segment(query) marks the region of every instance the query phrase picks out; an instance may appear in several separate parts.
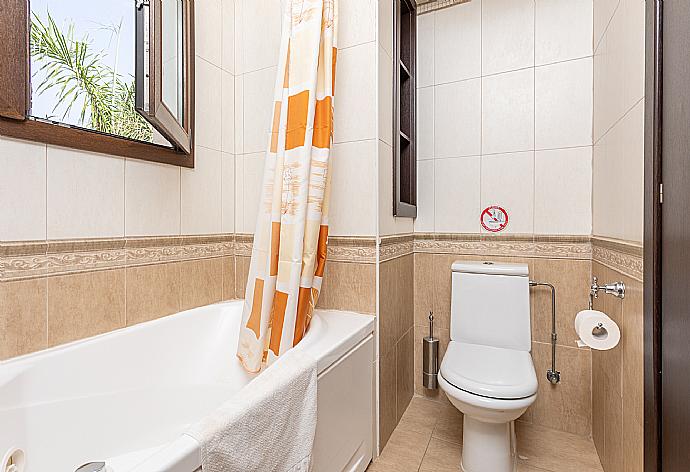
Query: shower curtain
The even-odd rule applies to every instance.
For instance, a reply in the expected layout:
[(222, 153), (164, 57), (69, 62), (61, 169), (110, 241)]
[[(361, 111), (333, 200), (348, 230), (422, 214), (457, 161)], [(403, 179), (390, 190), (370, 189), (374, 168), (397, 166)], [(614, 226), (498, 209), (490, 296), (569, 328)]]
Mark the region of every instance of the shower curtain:
[(335, 84), (337, 19), (337, 0), (283, 0), (282, 39), (274, 99), (272, 127), (266, 155), (261, 195), (245, 298), (237, 355), (247, 371), (257, 372), (300, 342), (308, 328), (321, 289), (327, 252), (330, 161), (333, 127), (333, 101)]

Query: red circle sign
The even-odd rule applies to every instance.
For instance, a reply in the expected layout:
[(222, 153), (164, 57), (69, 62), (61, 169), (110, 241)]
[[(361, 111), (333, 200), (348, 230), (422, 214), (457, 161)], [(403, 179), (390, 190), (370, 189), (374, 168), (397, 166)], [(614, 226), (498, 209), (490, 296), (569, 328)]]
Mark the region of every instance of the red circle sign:
[(480, 217), (481, 224), (484, 229), (490, 232), (499, 232), (503, 230), (507, 227), (509, 218), (506, 210), (499, 206), (494, 205), (483, 210)]

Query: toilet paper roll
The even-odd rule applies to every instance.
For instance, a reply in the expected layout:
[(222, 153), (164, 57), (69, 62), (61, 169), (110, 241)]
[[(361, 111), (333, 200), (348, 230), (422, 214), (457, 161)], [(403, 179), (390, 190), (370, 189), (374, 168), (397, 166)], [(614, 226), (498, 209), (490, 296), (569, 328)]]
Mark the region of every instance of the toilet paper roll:
[(608, 350), (613, 348), (620, 342), (620, 330), (618, 325), (609, 317), (605, 313), (595, 310), (585, 310), (578, 313), (575, 320), (575, 329), (580, 339), (577, 344), (581, 347), (584, 345), (596, 350)]

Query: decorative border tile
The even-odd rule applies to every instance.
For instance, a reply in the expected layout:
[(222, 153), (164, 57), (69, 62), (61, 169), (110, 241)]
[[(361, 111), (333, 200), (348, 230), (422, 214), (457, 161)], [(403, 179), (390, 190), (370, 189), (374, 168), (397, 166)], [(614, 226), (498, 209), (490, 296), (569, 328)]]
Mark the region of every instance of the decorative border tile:
[[(497, 236), (481, 234), (418, 233), (382, 237), (378, 243), (374, 237), (329, 237), (328, 261), (373, 264), (386, 261), (414, 253), (433, 253), (446, 254), (594, 260), (637, 280), (642, 280), (643, 269), (642, 248), (640, 244), (588, 236), (508, 235)], [(117, 268), (230, 256), (251, 257), (253, 234), (224, 234), (215, 235), (89, 240), (78, 240), (0, 243), (0, 281), (7, 281)]]
[(414, 235), (414, 253), (436, 253), (466, 255), (495, 256), (523, 256), (539, 258), (592, 259), (592, 251), (589, 236), (514, 235), (492, 236), (481, 234), (456, 234), (422, 233)]
[(375, 237), (328, 237), (328, 248), (327, 261), (361, 263), (372, 264), (376, 264), (376, 258), (377, 246)]
[(463, 3), (466, 3), (473, 0), (417, 0), (417, 15), (422, 14)]
[(253, 244), (253, 234), (235, 234), (235, 255), (240, 256), (251, 257)]
[(414, 240), (415, 238), (413, 234), (408, 234), (404, 235), (386, 236), (381, 238), (379, 245), (379, 262), (383, 262), (408, 255), (413, 254), (414, 250)]
[(73, 240), (0, 244), (0, 281), (9, 281), (127, 267), (228, 256), (234, 255), (234, 235), (215, 235), (211, 236), (197, 236), (146, 238), (128, 238), (89, 240)]
[(638, 281), (643, 282), (644, 267), (643, 256), (643, 248), (641, 244), (633, 242), (617, 240), (599, 237), (592, 237), (592, 260), (630, 277)]
[[(329, 236), (328, 241), (328, 252), (327, 256), (329, 261), (361, 263), (368, 263), (372, 264), (376, 262), (376, 241), (374, 237), (351, 237)], [(253, 234), (236, 234), (234, 243), (235, 251), (235, 255), (243, 257), (251, 257), (252, 252), (253, 238)]]

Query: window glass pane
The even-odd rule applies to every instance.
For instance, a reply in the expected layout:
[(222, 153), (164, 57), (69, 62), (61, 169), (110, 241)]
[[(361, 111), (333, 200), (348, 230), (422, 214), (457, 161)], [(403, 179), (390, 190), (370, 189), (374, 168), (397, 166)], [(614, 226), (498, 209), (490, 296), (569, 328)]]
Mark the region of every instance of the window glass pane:
[(154, 131), (150, 124), (135, 111), (135, 6), (133, 0), (31, 0), (31, 81), (32, 95), (31, 116), (142, 141), (170, 144)]
[(181, 125), (183, 121), (183, 81), (184, 75), (183, 52), (183, 13), (181, 0), (162, 0), (162, 101)]

